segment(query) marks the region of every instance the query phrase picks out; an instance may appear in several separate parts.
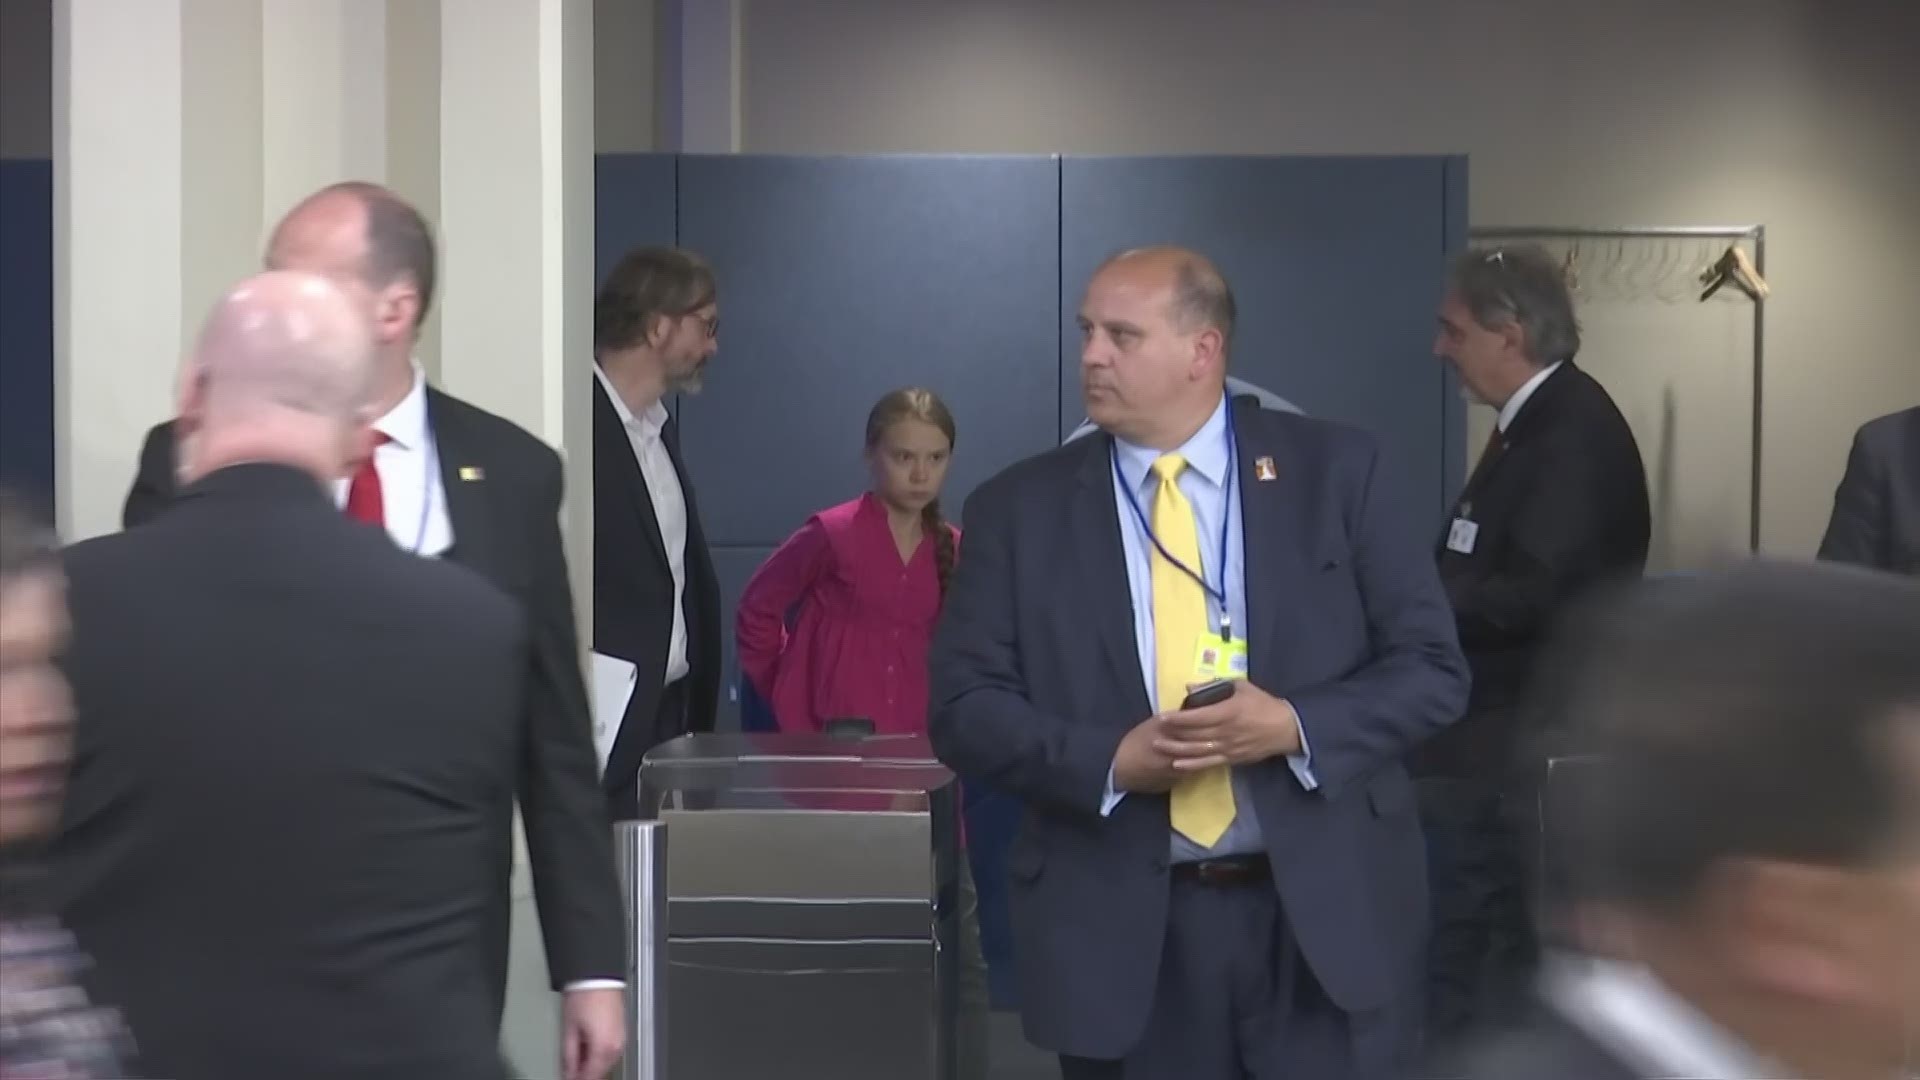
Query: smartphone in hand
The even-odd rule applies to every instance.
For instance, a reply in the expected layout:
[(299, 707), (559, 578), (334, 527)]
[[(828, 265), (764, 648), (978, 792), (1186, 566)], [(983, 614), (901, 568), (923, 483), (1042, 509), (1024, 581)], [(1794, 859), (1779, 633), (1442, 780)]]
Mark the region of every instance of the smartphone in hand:
[(1213, 680), (1192, 689), (1182, 701), (1181, 710), (1189, 710), (1219, 703), (1229, 698), (1233, 693), (1233, 685), (1236, 680), (1223, 678)]

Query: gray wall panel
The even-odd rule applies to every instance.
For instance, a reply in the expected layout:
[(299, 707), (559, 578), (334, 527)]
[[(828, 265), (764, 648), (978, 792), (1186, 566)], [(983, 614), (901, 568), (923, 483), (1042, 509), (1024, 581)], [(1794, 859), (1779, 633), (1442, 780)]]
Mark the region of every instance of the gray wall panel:
[(714, 544), (776, 544), (815, 510), (853, 497), (866, 482), (860, 455), (865, 415), (881, 393), (901, 385), (925, 384), (940, 394), (954, 411), (960, 435), (945, 500), (953, 517), (973, 485), (1007, 464), (1057, 443), (1058, 175), (1055, 159), (1040, 157), (834, 157), (683, 156), (679, 176), (679, 242), (712, 260), (720, 282), (721, 332), (703, 392), (681, 399), (682, 439), (710, 538)]
[(676, 235), (675, 157), (669, 154), (626, 153), (596, 155), (595, 242), (596, 283), (603, 281), (610, 268), (628, 251), (639, 246), (673, 246)]
[(1086, 282), (1099, 262), (1117, 249), (1168, 242), (1196, 247), (1217, 261), (1235, 289), (1240, 318), (1231, 364), (1235, 374), (1291, 399), (1312, 414), (1356, 423), (1381, 435), (1389, 452), (1389, 476), (1409, 528), (1437, 529), (1447, 485), (1445, 373), (1429, 352), (1447, 245), (1445, 221), (1447, 157), (1069, 158), (1062, 161), (1062, 435), (1079, 422), (1083, 414), (1078, 385), (1078, 334), (1073, 322)]

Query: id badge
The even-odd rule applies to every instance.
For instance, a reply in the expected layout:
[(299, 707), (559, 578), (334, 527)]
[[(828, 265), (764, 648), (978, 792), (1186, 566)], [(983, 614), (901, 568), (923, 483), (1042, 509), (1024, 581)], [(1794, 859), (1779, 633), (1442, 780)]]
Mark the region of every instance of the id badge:
[(1478, 524), (1463, 517), (1455, 517), (1451, 524), (1446, 545), (1448, 550), (1465, 555), (1471, 555), (1474, 551), (1477, 538)]
[(1196, 650), (1194, 665), (1194, 682), (1203, 682), (1219, 679), (1245, 679), (1248, 675), (1248, 654), (1246, 642), (1242, 637), (1224, 641), (1218, 633), (1206, 633), (1200, 638)]

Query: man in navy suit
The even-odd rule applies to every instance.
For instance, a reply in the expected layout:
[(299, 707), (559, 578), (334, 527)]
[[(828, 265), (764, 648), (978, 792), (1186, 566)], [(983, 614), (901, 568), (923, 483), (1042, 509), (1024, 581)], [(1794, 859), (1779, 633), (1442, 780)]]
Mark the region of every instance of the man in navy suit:
[[(1101, 432), (1015, 465), (979, 488), (964, 508), (966, 542), (931, 655), (931, 729), (937, 753), (958, 772), (1021, 798), (1027, 810), (1008, 859), (1025, 1031), (1033, 1042), (1060, 1053), (1065, 1077), (1341, 1078), (1389, 1076), (1413, 1048), (1427, 912), (1422, 840), (1403, 755), (1461, 713), (1469, 683), (1448, 605), (1420, 536), (1396, 527), (1375, 439), (1356, 429), (1239, 403), (1229, 406), (1224, 382), (1235, 307), (1226, 281), (1202, 255), (1174, 248), (1116, 255), (1096, 272), (1081, 307), (1083, 392)], [(1224, 701), (1182, 710), (1191, 683), (1231, 679)]]

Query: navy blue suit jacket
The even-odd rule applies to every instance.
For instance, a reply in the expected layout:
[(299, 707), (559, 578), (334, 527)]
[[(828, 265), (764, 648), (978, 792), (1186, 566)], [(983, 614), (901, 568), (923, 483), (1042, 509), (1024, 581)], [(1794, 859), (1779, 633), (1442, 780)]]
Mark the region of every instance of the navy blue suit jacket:
[[(1103, 1059), (1121, 1058), (1142, 1033), (1151, 1008), (1170, 902), (1168, 799), (1131, 794), (1106, 818), (1099, 812), (1110, 765), (1122, 736), (1152, 713), (1137, 660), (1108, 437), (1103, 432), (1018, 463), (981, 486), (964, 507), (966, 550), (952, 581), (930, 658), (932, 739), (938, 755), (957, 772), (1020, 797), (1027, 808), (1008, 861), (1021, 996), (1028, 1038), (1062, 1054)], [(1294, 704), (1306, 730), (1319, 790), (1307, 791), (1280, 757), (1251, 768), (1254, 798), (1284, 909), (1308, 966), (1337, 1006), (1356, 1012), (1398, 1002), (1417, 987), (1427, 920), (1425, 853), (1403, 755), (1463, 712), (1470, 679), (1424, 535), (1404, 528), (1384, 500), (1378, 443), (1356, 428), (1234, 404), (1245, 541), (1251, 680)], [(1255, 475), (1262, 457), (1278, 466), (1269, 481)]]

